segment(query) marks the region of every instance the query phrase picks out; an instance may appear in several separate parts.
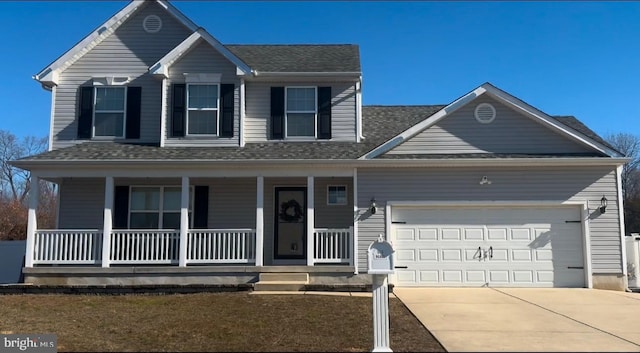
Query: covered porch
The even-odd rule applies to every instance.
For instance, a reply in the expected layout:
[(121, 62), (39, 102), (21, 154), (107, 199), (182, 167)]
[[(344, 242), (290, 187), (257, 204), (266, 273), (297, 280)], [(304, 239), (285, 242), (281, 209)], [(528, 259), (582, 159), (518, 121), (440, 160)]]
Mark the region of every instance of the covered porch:
[(36, 221), (38, 189), (32, 190), (30, 202), (25, 267), (129, 267), (144, 266), (185, 268), (242, 266), (254, 268), (333, 266), (351, 269), (357, 275), (357, 258), (355, 254), (357, 238), (354, 228), (355, 201), (354, 171), (330, 171), (315, 173), (292, 171), (287, 175), (271, 170), (255, 176), (248, 172), (236, 173), (219, 170), (187, 176), (173, 176), (166, 172), (131, 172), (127, 175), (89, 176), (50, 175), (34, 172), (32, 185), (37, 185), (38, 177), (55, 182), (59, 185), (58, 226), (54, 229), (38, 229)]

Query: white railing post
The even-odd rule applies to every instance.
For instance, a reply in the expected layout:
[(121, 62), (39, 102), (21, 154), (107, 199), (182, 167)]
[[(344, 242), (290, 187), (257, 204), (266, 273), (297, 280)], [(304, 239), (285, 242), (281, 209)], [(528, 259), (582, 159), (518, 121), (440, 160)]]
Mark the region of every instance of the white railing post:
[(34, 253), (35, 235), (37, 228), (37, 217), (36, 213), (39, 197), (39, 177), (32, 173), (31, 176), (31, 188), (29, 192), (29, 207), (28, 214), (27, 237), (25, 255), (25, 267), (33, 267)]
[(105, 201), (104, 206), (103, 229), (102, 252), (102, 267), (110, 267), (111, 243), (112, 221), (112, 213), (114, 198), (114, 178), (111, 176), (107, 176), (105, 180)]
[(314, 212), (314, 176), (308, 176), (307, 179), (307, 230), (307, 266), (313, 266), (315, 254), (314, 253), (314, 233), (315, 229)]
[(180, 234), (179, 243), (179, 267), (186, 267), (187, 249), (187, 239), (189, 224), (188, 210), (189, 202), (189, 177), (184, 176), (182, 177), (181, 200)]
[(257, 176), (256, 213), (256, 222), (255, 245), (255, 266), (263, 266), (264, 240), (264, 176)]

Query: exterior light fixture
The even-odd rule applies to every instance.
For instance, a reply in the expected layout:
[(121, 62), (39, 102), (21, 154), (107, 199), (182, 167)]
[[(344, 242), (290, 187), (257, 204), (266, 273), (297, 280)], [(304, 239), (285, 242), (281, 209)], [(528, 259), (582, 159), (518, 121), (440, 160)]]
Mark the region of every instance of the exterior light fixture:
[(600, 201), (600, 208), (599, 208), (601, 213), (605, 213), (608, 202), (607, 198), (603, 195), (603, 196)]
[(376, 214), (377, 210), (376, 201), (374, 196), (371, 200), (371, 204), (370, 209), (371, 214)]
[(478, 183), (481, 185), (490, 185), (492, 183), (488, 178), (487, 176), (484, 176), (480, 179), (482, 180)]

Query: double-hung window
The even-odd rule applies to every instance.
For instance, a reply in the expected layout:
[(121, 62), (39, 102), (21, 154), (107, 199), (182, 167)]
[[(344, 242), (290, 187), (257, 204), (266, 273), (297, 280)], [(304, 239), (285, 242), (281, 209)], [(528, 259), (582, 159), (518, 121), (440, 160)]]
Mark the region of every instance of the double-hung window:
[(124, 137), (125, 133), (126, 103), (126, 87), (120, 86), (96, 86), (94, 94), (94, 137)]
[[(130, 190), (130, 202), (129, 227), (132, 229), (180, 229), (181, 198), (181, 187), (159, 186), (132, 186)], [(190, 228), (192, 223), (193, 197), (193, 190), (190, 188), (189, 207), (189, 218)]]
[(219, 109), (219, 84), (187, 84), (187, 135), (218, 135)]
[(285, 100), (286, 113), (285, 134), (286, 137), (316, 137), (317, 98), (317, 87), (286, 87)]

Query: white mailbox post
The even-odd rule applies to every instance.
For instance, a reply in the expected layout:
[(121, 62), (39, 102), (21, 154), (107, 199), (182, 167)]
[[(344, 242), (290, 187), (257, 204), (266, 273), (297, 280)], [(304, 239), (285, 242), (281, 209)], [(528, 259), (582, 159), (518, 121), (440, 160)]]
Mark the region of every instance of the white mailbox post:
[(392, 245), (383, 238), (381, 233), (379, 239), (370, 244), (368, 251), (368, 273), (372, 275), (373, 315), (374, 343), (373, 352), (391, 352), (389, 336), (389, 319), (388, 296), (388, 275), (394, 273), (393, 249)]

